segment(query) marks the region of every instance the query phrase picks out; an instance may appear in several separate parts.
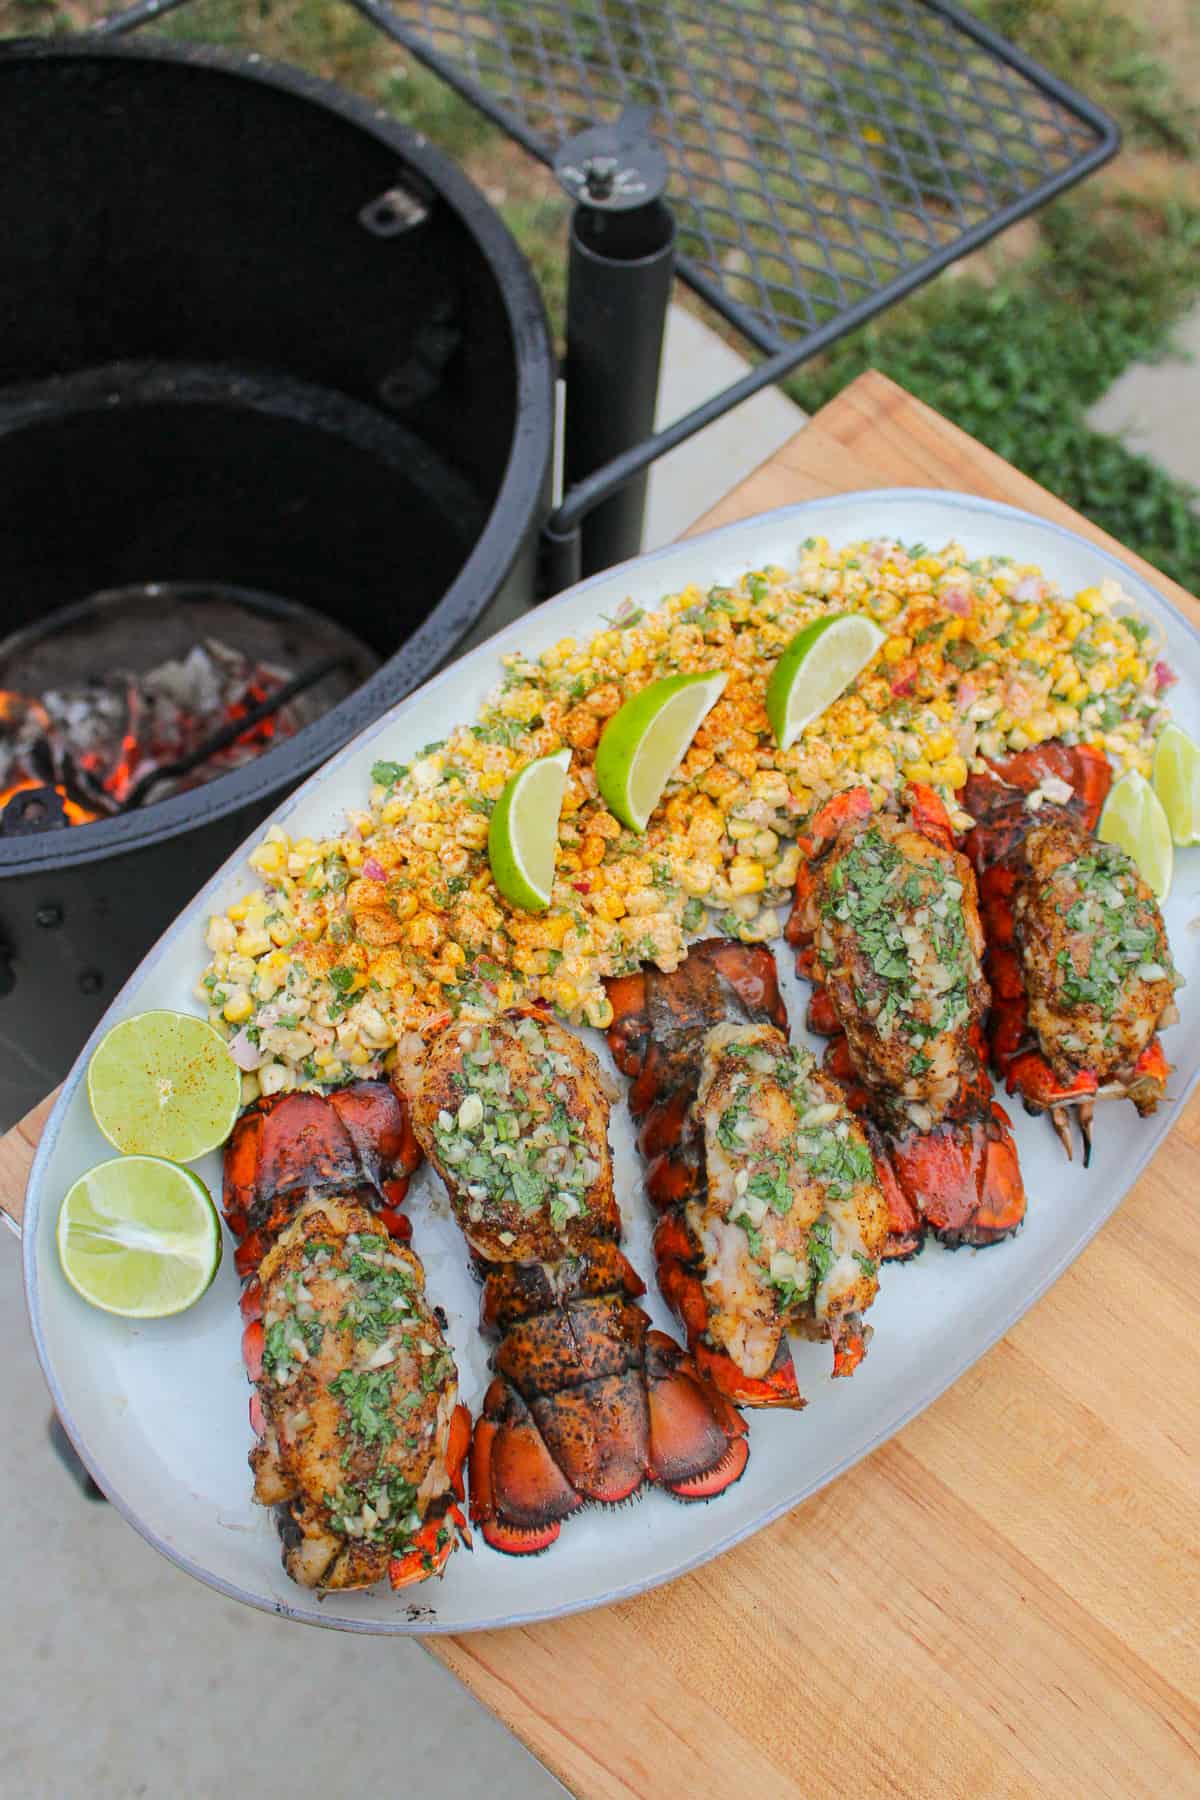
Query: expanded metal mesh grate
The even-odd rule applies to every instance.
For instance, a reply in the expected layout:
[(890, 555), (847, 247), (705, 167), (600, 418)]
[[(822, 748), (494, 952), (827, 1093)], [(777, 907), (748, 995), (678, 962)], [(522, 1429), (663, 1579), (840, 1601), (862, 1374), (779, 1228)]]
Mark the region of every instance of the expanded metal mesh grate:
[(977, 42), (972, 21), (933, 0), (395, 0), (391, 7), (351, 0), (379, 22), (390, 14), (408, 44), (547, 161), (566, 138), (637, 100), (653, 107), (655, 134), (668, 155), (684, 277), (755, 342), (770, 351), (809, 335), (888, 289), (910, 287), (1011, 216), (1018, 216), (1110, 154), (1116, 138), (1103, 116), (999, 41)]

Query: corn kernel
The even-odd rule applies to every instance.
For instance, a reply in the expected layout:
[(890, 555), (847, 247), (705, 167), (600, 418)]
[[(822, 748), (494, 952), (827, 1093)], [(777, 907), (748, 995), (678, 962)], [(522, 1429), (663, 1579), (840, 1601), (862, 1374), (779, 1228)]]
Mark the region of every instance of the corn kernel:
[(955, 789), (964, 786), (968, 775), (967, 764), (961, 756), (956, 754), (946, 758), (939, 763), (935, 771), (935, 783)]
[(789, 888), (794, 884), (801, 857), (800, 847), (793, 842), (781, 853), (772, 871), (773, 884), (778, 887)]
[(918, 759), (905, 765), (904, 774), (907, 780), (928, 783), (932, 782), (934, 778), (932, 767), (926, 759)]
[(210, 919), (206, 935), (206, 944), (209, 950), (214, 953), (223, 952), (232, 949), (236, 941), (237, 933), (235, 927), (228, 919), (215, 915)]
[(927, 736), (925, 744), (926, 759), (931, 762), (937, 762), (953, 754), (955, 749), (955, 740), (953, 734), (946, 729)]
[(898, 664), (908, 655), (912, 648), (912, 641), (911, 637), (904, 635), (889, 637), (883, 647), (882, 653), (884, 661), (890, 664)]
[(239, 988), (231, 992), (222, 1009), (222, 1014), (226, 1021), (232, 1024), (240, 1024), (250, 1017), (253, 1010), (253, 1002), (249, 993), (244, 989)]
[(260, 928), (256, 929), (247, 927), (238, 933), (236, 947), (240, 954), (249, 958), (254, 958), (267, 953), (271, 947), (271, 941), (266, 931)]
[(282, 873), (286, 866), (287, 848), (285, 843), (268, 842), (261, 845), (251, 852), (249, 860), (252, 866), (262, 873), (270, 875)]
[(748, 896), (762, 891), (766, 884), (765, 870), (760, 862), (747, 857), (735, 856), (730, 866), (728, 886), (735, 896)]
[(588, 994), (583, 1004), (583, 1010), (585, 1021), (594, 1028), (605, 1029), (613, 1022), (614, 1013), (612, 1004), (605, 993)]

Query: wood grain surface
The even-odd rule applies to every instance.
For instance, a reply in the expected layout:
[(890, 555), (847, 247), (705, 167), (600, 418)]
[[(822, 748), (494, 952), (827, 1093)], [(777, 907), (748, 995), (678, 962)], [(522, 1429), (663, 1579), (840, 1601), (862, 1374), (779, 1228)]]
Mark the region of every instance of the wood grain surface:
[[(1149, 1171), (1073, 1268), (1003, 1342), (897, 1438), (811, 1501), (706, 1568), (642, 1599), (555, 1624), (430, 1642), (435, 1654), (579, 1796), (855, 1797), (1155, 1797), (1200, 1796), (1200, 1253), (1196, 1171), (1200, 1148), (1200, 1095), (1186, 1108)], [(880, 376), (863, 375), (697, 526), (697, 530), (807, 497), (890, 484), (955, 488), (1006, 500), (1071, 525), (1115, 551), (1200, 623), (1198, 603), (1016, 471)], [(46, 1109), (39, 1108), (0, 1144), (0, 1193), (14, 1213)]]

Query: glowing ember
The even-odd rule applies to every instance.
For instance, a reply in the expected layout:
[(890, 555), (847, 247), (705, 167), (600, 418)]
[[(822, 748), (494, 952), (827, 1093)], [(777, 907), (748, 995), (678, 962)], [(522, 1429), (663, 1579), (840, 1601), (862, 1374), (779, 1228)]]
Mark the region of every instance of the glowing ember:
[[(58, 786), (55, 790), (62, 801), (67, 821), (72, 825), (91, 822), (103, 815), (97, 812), (86, 808), (71, 800), (64, 787)], [(25, 779), (0, 790), (0, 813), (17, 794), (25, 792), (43, 792), (46, 784), (34, 779)]]
[[(119, 669), (97, 674), (85, 684), (45, 690), (38, 697), (0, 689), (0, 808), (22, 791), (51, 787), (62, 797), (68, 822), (74, 825), (116, 813), (153, 771), (165, 770), (199, 752), (223, 729), (238, 724), (289, 680), (289, 670), (252, 660), (215, 638), (208, 638), (180, 658), (168, 660), (140, 676)], [(153, 800), (190, 789), (236, 768), (261, 753), (275, 737), (291, 737), (300, 724), (286, 703), (274, 715), (251, 724), (192, 768), (163, 778), (152, 787)]]

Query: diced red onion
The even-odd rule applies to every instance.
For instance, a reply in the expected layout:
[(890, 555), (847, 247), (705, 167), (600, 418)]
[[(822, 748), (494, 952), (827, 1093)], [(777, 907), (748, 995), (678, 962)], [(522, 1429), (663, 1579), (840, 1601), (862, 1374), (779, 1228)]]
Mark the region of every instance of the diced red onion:
[(1154, 673), (1155, 685), (1158, 692), (1162, 692), (1177, 682), (1179, 677), (1165, 660), (1159, 659), (1154, 666)]
[(965, 618), (969, 616), (971, 611), (971, 598), (968, 590), (960, 584), (948, 584), (940, 589), (938, 595), (939, 602), (945, 609), (959, 617)]
[(387, 878), (385, 868), (373, 857), (367, 857), (362, 866), (363, 877), (376, 882), (385, 882)]
[(253, 1072), (261, 1066), (263, 1056), (260, 1048), (251, 1041), (244, 1027), (229, 1042), (229, 1051), (236, 1065), (244, 1072)]

